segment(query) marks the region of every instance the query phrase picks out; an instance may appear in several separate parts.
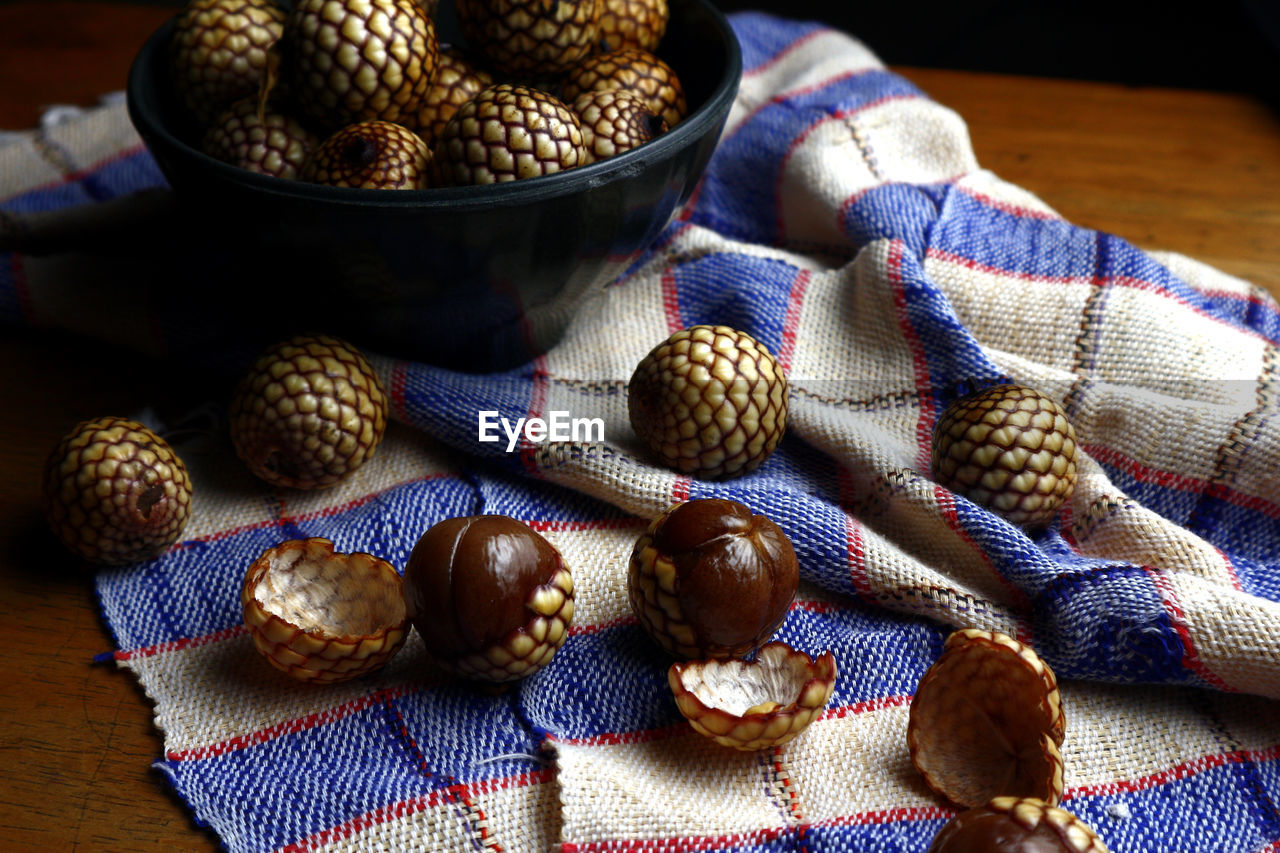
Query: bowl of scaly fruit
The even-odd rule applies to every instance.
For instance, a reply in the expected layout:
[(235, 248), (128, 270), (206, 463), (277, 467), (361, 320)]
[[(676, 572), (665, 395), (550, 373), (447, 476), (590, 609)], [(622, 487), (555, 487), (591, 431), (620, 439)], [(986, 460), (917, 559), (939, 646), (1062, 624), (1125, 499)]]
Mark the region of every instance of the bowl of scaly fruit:
[(520, 363), (555, 342), (584, 298), (635, 261), (689, 199), (722, 133), (741, 75), (741, 52), (729, 23), (708, 0), (339, 0), (194, 0), (146, 41), (133, 63), (127, 89), (129, 116), (173, 191), (174, 210), (156, 241), (175, 257), (175, 287), (191, 304), (234, 306), (217, 317), (249, 334), (278, 335), (282, 320), (296, 327), (319, 325), (372, 348), (462, 369), (488, 370)]

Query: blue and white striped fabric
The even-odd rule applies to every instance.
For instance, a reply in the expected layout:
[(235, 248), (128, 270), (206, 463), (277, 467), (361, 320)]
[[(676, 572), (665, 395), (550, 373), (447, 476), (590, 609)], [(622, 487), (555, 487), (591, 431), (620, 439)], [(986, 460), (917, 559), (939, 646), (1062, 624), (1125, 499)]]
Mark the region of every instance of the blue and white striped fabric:
[[(855, 39), (820, 26), (744, 13), (732, 19), (744, 52), (745, 78), (718, 150), (697, 193), (651, 249), (585, 305), (559, 344), (521, 368), (498, 375), (464, 375), (375, 352), (397, 418), (377, 456), (348, 482), (318, 495), (267, 490), (221, 451), (187, 455), (198, 498), (186, 539), (153, 563), (99, 575), (98, 588), (120, 661), (146, 688), (167, 746), (160, 765), (195, 815), (231, 850), (923, 851), (953, 810), (926, 789), (907, 760), (905, 721), (914, 686), (955, 626), (997, 629), (1033, 644), (1061, 678), (1067, 719), (1065, 806), (1091, 825), (1114, 853), (1280, 851), (1280, 419), (1275, 418), (1280, 308), (1260, 290), (1184, 257), (1150, 251), (1064, 221), (1041, 200), (979, 168), (960, 117), (889, 71)], [(385, 670), (364, 680), (317, 689), (288, 683), (260, 661), (240, 623), (237, 590), (247, 564), (282, 538), (320, 535), (403, 566), (418, 535), (437, 520), (483, 511), (525, 519), (562, 550), (575, 575), (578, 608), (569, 640), (547, 669), (499, 694), (440, 676), (416, 635)], [(840, 675), (827, 712), (790, 745), (754, 754), (731, 753), (699, 737), (680, 718), (665, 682), (667, 660), (639, 628), (625, 600), (626, 559), (649, 518), (675, 501), (711, 495), (733, 497), (776, 519), (797, 546), (803, 585), (778, 636), (808, 653), (835, 652)], [(752, 333), (776, 353), (792, 381), (791, 426), (778, 452), (755, 474), (723, 484), (690, 480), (651, 464), (629, 433), (624, 386), (640, 357), (674, 330), (697, 323), (724, 323)], [(933, 421), (967, 379), (1007, 376), (1062, 399), (1086, 451), (1073, 500), (1050, 530), (1032, 537), (929, 480), (928, 447)], [(0, 148), (0, 209), (12, 217), (94, 200), (162, 181), (116, 105)], [(11, 325), (60, 323), (56, 263), (0, 254), (0, 318)], [(513, 420), (562, 413), (603, 420), (605, 441), (479, 443), (480, 410)]]

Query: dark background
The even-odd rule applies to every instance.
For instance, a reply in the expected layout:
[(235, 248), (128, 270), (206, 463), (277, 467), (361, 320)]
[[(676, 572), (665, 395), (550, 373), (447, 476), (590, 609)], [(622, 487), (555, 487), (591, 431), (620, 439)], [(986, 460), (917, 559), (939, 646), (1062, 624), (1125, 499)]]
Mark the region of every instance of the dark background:
[(959, 69), (1251, 93), (1280, 105), (1280, 0), (1222, 0), (1206, 3), (1081, 0), (1077, 2), (1037, 2), (1033, 0), (970, 0), (966, 2), (847, 2), (840, 0), (712, 0), (725, 12), (754, 8), (791, 18), (825, 21), (859, 38), (887, 64)]

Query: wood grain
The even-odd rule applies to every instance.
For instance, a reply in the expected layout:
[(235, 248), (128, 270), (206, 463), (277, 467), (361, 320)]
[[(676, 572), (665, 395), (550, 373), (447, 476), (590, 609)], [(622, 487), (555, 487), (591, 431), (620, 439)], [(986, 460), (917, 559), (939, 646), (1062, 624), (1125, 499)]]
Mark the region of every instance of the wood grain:
[[(82, 418), (178, 403), (183, 394), (197, 394), (173, 368), (78, 339), (34, 331), (0, 336), (0, 380), (6, 414), (0, 421), (0, 636), (8, 676), (0, 684), (0, 751), (7, 769), (0, 780), (0, 835), (12, 849), (85, 850), (217, 850), (213, 834), (196, 826), (152, 763), (162, 755), (162, 741), (151, 722), (150, 705), (129, 674), (92, 658), (115, 647), (98, 615), (88, 572), (60, 551), (44, 527), (39, 505), (39, 476), (45, 455), (65, 430)], [(1118, 234), (1143, 247), (1183, 252), (1280, 293), (1280, 121), (1262, 105), (1244, 96), (1150, 89), (921, 69), (896, 69), (967, 120), (980, 164), (1031, 191), (1075, 223)], [(122, 88), (134, 50), (173, 10), (162, 7), (63, 2), (22, 2), (0, 6), (0, 129), (33, 126), (43, 106), (54, 103), (93, 104), (103, 92)]]

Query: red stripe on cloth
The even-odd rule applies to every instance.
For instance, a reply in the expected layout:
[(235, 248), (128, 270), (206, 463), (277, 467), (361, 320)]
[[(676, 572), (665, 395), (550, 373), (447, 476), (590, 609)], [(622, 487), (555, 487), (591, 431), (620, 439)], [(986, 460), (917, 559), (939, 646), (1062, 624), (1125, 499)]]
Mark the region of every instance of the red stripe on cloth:
[(800, 316), (804, 298), (811, 276), (810, 270), (800, 270), (796, 275), (789, 290), (787, 307), (783, 322), (781, 339), (777, 359), (785, 374), (790, 372), (800, 321)]
[(742, 79), (748, 79), (763, 73), (804, 47), (817, 37), (830, 34), (834, 31), (827, 29), (816, 29), (790, 43), (777, 53), (753, 68), (744, 70), (742, 74)]
[[(474, 795), (552, 782), (552, 772), (550, 767), (509, 777), (481, 781), (476, 783), (452, 785), (420, 796), (391, 803), (360, 815), (334, 827), (322, 831), (277, 849), (277, 853), (306, 853), (354, 837), (371, 828), (440, 806), (451, 806), (457, 801), (469, 802)], [(501, 850), (487, 833), (487, 827), (481, 827), (482, 838), (478, 839), (486, 850)]]
[(24, 318), (33, 325), (38, 322), (36, 317), (25, 266), (24, 255), (14, 251), (10, 256), (10, 265), (13, 277), (14, 292), (22, 311)]
[[(1016, 586), (996, 568), (983, 548), (976, 543), (961, 523), (957, 511), (953, 493), (944, 487), (935, 485), (934, 495), (942, 515), (948, 526), (967, 547), (977, 555), (990, 574), (1011, 595), (1011, 602), (1016, 609), (1026, 613), (1031, 612), (1031, 603), (1024, 592)], [(1015, 639), (1029, 646), (1034, 646), (1033, 630), (1029, 621), (1021, 616), (1016, 616)]]
[(1212, 769), (1233, 764), (1276, 761), (1280, 756), (1280, 744), (1258, 750), (1234, 750), (1202, 756), (1147, 775), (1098, 784), (1078, 786), (1065, 791), (1062, 798), (1064, 802), (1073, 798), (1114, 795), (1120, 793), (1134, 793), (1192, 777)]
[(205, 635), (183, 638), (128, 650), (120, 650), (113, 653), (113, 660), (126, 661), (195, 648), (235, 638), (247, 631), (246, 627), (242, 624), (233, 626)]
[[(545, 355), (538, 355), (533, 361), (533, 369), (531, 380), (530, 402), (526, 416), (526, 423), (533, 418), (541, 418), (545, 413), (549, 391), (549, 374), (547, 370)], [(537, 444), (522, 435), (520, 442), (519, 454), (527, 472), (541, 479), (542, 473), (537, 463)]]
[(854, 589), (860, 597), (869, 602), (874, 601), (874, 596), (866, 566), (865, 555), (865, 541), (861, 525), (853, 515), (845, 512), (846, 551), (848, 558), (850, 580)]
[(397, 688), (387, 688), (316, 713), (289, 719), (268, 727), (218, 742), (189, 749), (166, 752), (166, 758), (172, 761), (195, 761), (212, 758), (235, 752), (282, 737), (333, 723), (386, 701), (410, 694), (419, 688), (405, 686)]
[(926, 251), (927, 258), (955, 264), (976, 271), (1021, 281), (1041, 283), (1090, 285), (1102, 287), (1120, 287), (1151, 293), (1187, 309), (1194, 314), (1218, 324), (1235, 333), (1243, 334), (1270, 345), (1269, 339), (1261, 333), (1216, 316), (1170, 292), (1154, 282), (1130, 276), (1053, 276), (1010, 270), (947, 251), (929, 247)]
[(1185, 613), (1182, 607), (1176, 590), (1169, 575), (1162, 570), (1148, 566), (1141, 566), (1143, 570), (1151, 580), (1160, 594), (1163, 606), (1178, 637), (1183, 649), (1183, 665), (1210, 685), (1227, 692), (1239, 692), (1236, 688), (1230, 685), (1212, 671), (1199, 656)]
[(1010, 203), (972, 189), (961, 186), (956, 186), (958, 191), (988, 207), (1023, 218), (1053, 221), (1060, 221), (1060, 217), (1052, 213), (1033, 209)]
[(23, 195), (39, 192), (73, 183), (78, 183), (95, 172), (114, 163), (115, 163), (148, 151), (144, 142), (136, 145), (125, 147), (101, 159), (79, 169), (65, 173), (58, 179), (36, 186), (27, 188), (6, 198), (12, 198)]
[(680, 311), (678, 291), (673, 266), (667, 266), (663, 271), (661, 278), (661, 288), (662, 304), (669, 334), (673, 334), (684, 327)]
[(582, 531), (589, 530), (616, 530), (632, 528), (644, 528), (645, 522), (640, 518), (620, 518), (593, 520), (564, 520), (524, 519), (525, 523), (533, 529), (542, 532)]
[[(775, 180), (775, 210), (776, 226), (775, 245), (782, 245), (787, 241), (786, 232), (783, 185), (788, 182), (788, 166), (793, 155), (817, 129), (832, 122), (841, 122), (865, 111), (898, 101), (918, 100), (922, 95), (911, 93), (884, 96), (853, 108), (824, 114), (820, 118), (804, 128), (797, 136), (792, 139), (780, 162)], [(800, 94), (805, 94), (874, 69), (866, 69), (859, 71), (842, 73), (810, 86), (781, 94), (762, 105), (757, 110)]]
[(1099, 461), (1119, 469), (1138, 481), (1193, 494), (1204, 494), (1242, 508), (1261, 513), (1270, 517), (1280, 519), (1280, 506), (1260, 497), (1239, 492), (1223, 484), (1150, 467), (1112, 448), (1100, 445), (1080, 445), (1090, 456)]
[(1223, 566), (1233, 587), (1239, 591), (1244, 591), (1236, 569), (1230, 557), (1221, 549), (1214, 546), (1214, 550), (1219, 556), (1223, 562)]
[(671, 491), (673, 504), (685, 502), (689, 500), (692, 478), (687, 475), (679, 475), (674, 478)]
[(407, 380), (407, 364), (402, 361), (397, 361), (392, 365), (390, 396), (391, 396), (392, 412), (401, 419), (408, 419), (406, 408)]
[(889, 245), (886, 267), (898, 322), (911, 354), (914, 383), (921, 409), (916, 429), (916, 437), (918, 449), (917, 470), (930, 471), (932, 431), (935, 415), (928, 365), (921, 343), (909, 319), (904, 288), (900, 270), (904, 246), (901, 240), (892, 240)]

